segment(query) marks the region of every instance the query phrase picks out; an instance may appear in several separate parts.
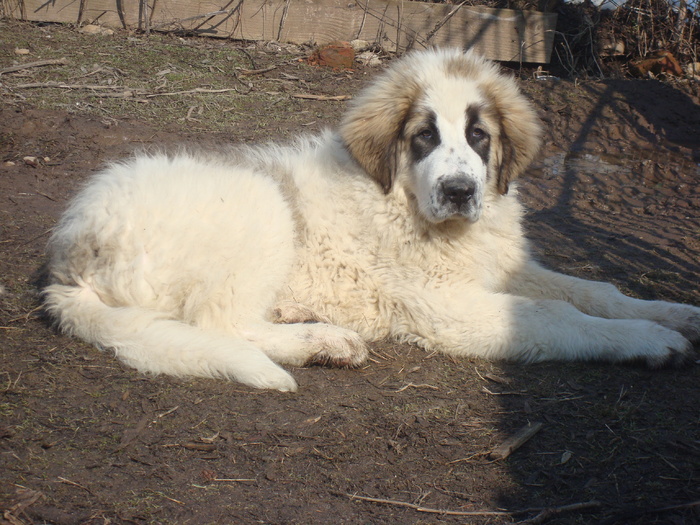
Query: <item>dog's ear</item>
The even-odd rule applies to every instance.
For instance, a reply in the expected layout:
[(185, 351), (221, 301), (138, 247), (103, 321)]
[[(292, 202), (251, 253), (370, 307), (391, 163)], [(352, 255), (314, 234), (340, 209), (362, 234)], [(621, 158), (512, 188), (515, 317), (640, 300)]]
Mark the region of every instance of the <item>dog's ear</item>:
[(500, 155), (497, 155), (497, 190), (501, 195), (507, 194), (510, 182), (522, 174), (539, 151), (542, 131), (539, 117), (530, 103), (511, 79), (501, 78), (505, 82), (489, 93), (498, 114), (500, 123)]
[(416, 98), (417, 89), (413, 82), (404, 79), (400, 71), (393, 69), (366, 89), (352, 102), (340, 126), (340, 135), (345, 145), (356, 162), (387, 192), (391, 189), (400, 162), (401, 134), (408, 114)]

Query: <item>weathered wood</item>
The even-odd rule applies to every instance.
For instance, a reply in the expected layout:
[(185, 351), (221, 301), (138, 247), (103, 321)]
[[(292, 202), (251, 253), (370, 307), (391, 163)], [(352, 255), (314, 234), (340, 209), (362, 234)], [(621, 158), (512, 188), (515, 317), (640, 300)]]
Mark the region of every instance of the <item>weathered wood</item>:
[(491, 452), (488, 457), (492, 460), (501, 460), (506, 458), (528, 441), (542, 428), (543, 424), (539, 422), (529, 423), (520, 429), (512, 436), (507, 439)]
[(474, 48), (489, 58), (501, 61), (548, 62), (552, 49), (556, 19), (556, 14), (470, 6), (391, 0), (227, 0), (225, 4), (213, 3), (208, 0), (74, 0), (7, 0), (2, 3), (2, 16), (29, 20), (78, 23), (88, 22), (113, 27), (159, 30), (183, 30), (201, 35), (249, 40), (269, 40), (285, 42), (322, 44), (337, 40), (361, 39), (376, 43), (388, 51), (401, 51), (435, 45)]

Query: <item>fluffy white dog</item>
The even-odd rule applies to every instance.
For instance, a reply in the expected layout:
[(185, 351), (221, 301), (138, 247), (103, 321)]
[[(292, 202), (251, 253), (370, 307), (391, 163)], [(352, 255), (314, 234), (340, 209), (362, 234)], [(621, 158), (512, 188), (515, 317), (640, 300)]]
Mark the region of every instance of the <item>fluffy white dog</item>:
[(298, 366), (315, 363), (355, 367), (367, 358), (367, 342), (389, 337), (452, 354), (521, 361), (596, 359), (611, 361), (642, 360), (654, 367), (681, 360), (700, 338), (700, 307), (630, 299), (608, 284), (585, 281), (548, 271), (533, 261), (521, 228), (522, 209), (510, 182), (524, 170), (537, 152), (540, 139), (539, 119), (512, 79), (478, 56), (456, 50), (417, 51), (396, 62), (354, 100), (337, 133), (330, 132), (286, 146), (273, 145), (235, 150), (216, 158), (207, 155), (141, 156), (113, 165), (95, 176), (75, 199), (55, 229), (50, 245), (50, 284), (45, 290), (45, 306), (63, 330), (115, 353), (119, 359), (143, 372), (230, 378), (260, 388), (296, 390), (294, 378), (277, 364)]

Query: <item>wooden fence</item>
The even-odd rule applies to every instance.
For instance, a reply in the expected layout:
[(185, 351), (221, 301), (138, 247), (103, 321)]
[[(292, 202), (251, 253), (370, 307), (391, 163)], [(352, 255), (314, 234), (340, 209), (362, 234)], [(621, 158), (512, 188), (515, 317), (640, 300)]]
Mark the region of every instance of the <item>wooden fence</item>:
[(475, 48), (492, 60), (540, 63), (548, 63), (551, 53), (556, 22), (556, 14), (470, 6), (394, 0), (220, 0), (75, 0), (0, 0), (0, 16), (25, 20), (76, 23), (95, 23), (110, 27), (138, 29), (149, 31), (185, 31), (197, 35), (249, 40), (272, 40), (284, 42), (322, 44), (337, 40), (363, 39), (378, 44), (385, 50), (402, 52), (411, 48), (437, 45)]

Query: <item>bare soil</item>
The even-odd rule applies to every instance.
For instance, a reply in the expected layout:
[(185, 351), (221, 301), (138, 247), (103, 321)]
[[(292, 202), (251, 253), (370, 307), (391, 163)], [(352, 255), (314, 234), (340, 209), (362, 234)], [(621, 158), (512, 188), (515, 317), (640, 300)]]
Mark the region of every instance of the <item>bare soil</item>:
[[(0, 524), (192, 523), (453, 523), (664, 524), (700, 524), (700, 367), (695, 360), (680, 369), (650, 371), (642, 367), (575, 363), (522, 366), (471, 359), (455, 360), (389, 341), (374, 345), (372, 360), (360, 370), (313, 368), (292, 370), (301, 387), (296, 394), (260, 391), (223, 381), (143, 376), (84, 343), (58, 334), (41, 317), (36, 284), (48, 234), (66, 203), (90, 173), (104, 163), (138, 149), (183, 144), (213, 148), (231, 141), (278, 140), (336, 124), (345, 102), (294, 98), (296, 94), (352, 95), (378, 71), (367, 67), (338, 72), (305, 64), (308, 49), (182, 38), (166, 35), (84, 35), (71, 28), (0, 22), (0, 69), (33, 61), (66, 57), (69, 64), (30, 68), (0, 76), (0, 303)], [(633, 296), (700, 304), (700, 110), (697, 84), (651, 80), (538, 80), (516, 69), (545, 123), (548, 135), (539, 161), (520, 182), (522, 197), (529, 207), (528, 231), (539, 257), (552, 268), (586, 278), (611, 281)], [(493, 461), (488, 453), (529, 423), (542, 423), (542, 429), (506, 459)], [(46, 87), (49, 82), (113, 87), (107, 88)], [(178, 93), (199, 88), (231, 91)]]

